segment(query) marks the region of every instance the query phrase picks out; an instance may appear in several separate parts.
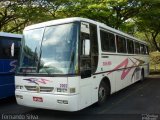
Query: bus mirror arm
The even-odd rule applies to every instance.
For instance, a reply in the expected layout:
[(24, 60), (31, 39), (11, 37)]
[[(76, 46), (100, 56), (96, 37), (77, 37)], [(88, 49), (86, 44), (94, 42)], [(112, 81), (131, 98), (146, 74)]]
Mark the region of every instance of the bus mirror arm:
[(81, 77), (82, 79), (85, 78), (91, 77), (91, 69), (87, 69), (82, 71), (81, 72)]

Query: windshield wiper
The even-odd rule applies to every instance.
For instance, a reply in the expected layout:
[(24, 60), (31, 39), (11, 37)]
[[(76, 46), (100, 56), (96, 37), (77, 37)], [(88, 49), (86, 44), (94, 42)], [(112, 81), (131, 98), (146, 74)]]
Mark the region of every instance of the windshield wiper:
[(37, 73), (39, 73), (40, 66), (41, 60), (42, 51), (40, 47), (40, 53), (37, 65)]
[(43, 66), (42, 70), (43, 68), (47, 74), (50, 75), (51, 73), (46, 69), (50, 68), (48, 67)]
[[(43, 68), (48, 75), (52, 74), (48, 71), (47, 72), (47, 67), (42, 66), (41, 62), (42, 50), (40, 47), (40, 53), (37, 65), (37, 73), (39, 73), (41, 67), (42, 68)], [(42, 45), (41, 46), (42, 48)]]
[(68, 73), (72, 70), (72, 66), (74, 63), (75, 52), (73, 51), (71, 52), (70, 63)]
[(36, 47), (34, 52), (33, 55), (33, 60), (35, 64), (38, 59), (37, 56), (38, 58), (37, 51), (37, 47)]

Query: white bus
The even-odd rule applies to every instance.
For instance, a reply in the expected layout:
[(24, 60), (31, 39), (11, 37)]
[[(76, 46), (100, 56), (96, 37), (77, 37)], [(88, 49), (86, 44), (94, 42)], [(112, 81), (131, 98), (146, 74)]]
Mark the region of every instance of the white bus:
[(16, 91), (15, 91), (17, 103), (21, 105), (39, 108), (67, 111), (77, 111), (87, 107), (94, 103), (103, 104), (109, 94), (112, 94), (140, 80), (143, 80), (149, 73), (149, 63), (147, 43), (122, 32), (109, 27), (101, 23), (88, 19), (76, 17), (77, 18), (69, 18), (50, 21), (37, 24), (26, 27), (23, 32), (24, 38), (22, 42), (22, 47), (20, 63), (15, 79)]

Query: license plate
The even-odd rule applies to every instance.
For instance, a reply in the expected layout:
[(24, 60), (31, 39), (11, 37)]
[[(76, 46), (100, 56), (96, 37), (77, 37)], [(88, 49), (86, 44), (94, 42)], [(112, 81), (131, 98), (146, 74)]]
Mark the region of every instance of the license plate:
[(43, 102), (43, 98), (41, 97), (33, 97), (33, 101), (38, 102)]

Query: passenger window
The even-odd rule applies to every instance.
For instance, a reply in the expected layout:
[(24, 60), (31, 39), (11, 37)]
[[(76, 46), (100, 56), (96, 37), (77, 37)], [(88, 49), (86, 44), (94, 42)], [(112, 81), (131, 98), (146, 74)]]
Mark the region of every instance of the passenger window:
[(109, 52), (116, 52), (115, 42), (115, 38), (114, 34), (107, 32), (106, 32), (102, 30), (100, 30), (101, 43), (102, 51)]
[[(18, 59), (20, 50), (20, 39), (16, 38), (6, 37), (0, 37), (0, 58), (3, 59), (9, 59), (13, 58)], [(11, 56), (11, 46), (13, 42), (15, 45), (14, 50), (15, 48), (14, 57)]]
[(126, 53), (126, 42), (125, 38), (118, 36), (116, 36), (117, 46), (117, 52), (120, 53)]
[(135, 42), (135, 54), (140, 54), (140, 44), (137, 42)]
[(92, 44), (91, 45), (91, 62), (92, 66), (91, 64), (92, 68), (92, 73), (95, 73), (97, 69), (98, 63), (98, 45), (97, 30), (97, 26), (92, 24), (90, 24), (90, 39)]
[(127, 45), (128, 53), (130, 54), (134, 54), (134, 44), (132, 40), (128, 40), (127, 38)]
[(147, 55), (149, 54), (148, 46), (144, 46), (144, 52), (145, 50), (144, 54)]
[(140, 54), (145, 54), (145, 52), (144, 45), (142, 44), (140, 44)]

